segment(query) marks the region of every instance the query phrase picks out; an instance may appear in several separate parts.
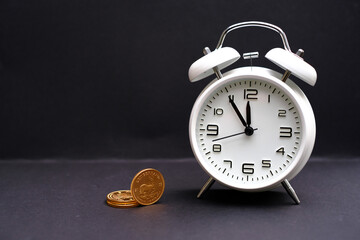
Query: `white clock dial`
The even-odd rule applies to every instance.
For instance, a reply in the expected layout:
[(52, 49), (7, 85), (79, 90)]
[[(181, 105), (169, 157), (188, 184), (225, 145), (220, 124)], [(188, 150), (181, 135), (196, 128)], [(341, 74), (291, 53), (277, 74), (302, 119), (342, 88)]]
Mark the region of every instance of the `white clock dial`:
[(263, 189), (277, 184), (289, 175), (299, 163), (304, 148), (303, 140), (304, 130), (303, 115), (298, 102), (293, 93), (276, 82), (253, 76), (244, 76), (226, 80), (221, 84), (217, 84), (204, 92), (194, 108), (191, 125), (192, 146), (199, 162), (206, 171), (217, 180), (231, 187), (244, 190), (252, 190)]

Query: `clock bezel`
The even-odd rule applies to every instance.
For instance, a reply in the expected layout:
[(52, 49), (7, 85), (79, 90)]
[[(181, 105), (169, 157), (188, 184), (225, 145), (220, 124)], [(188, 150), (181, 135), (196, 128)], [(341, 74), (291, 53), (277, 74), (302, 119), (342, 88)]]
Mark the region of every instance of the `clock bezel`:
[[(310, 104), (306, 97), (299, 87), (289, 79), (285, 83), (280, 80), (282, 75), (270, 69), (259, 67), (243, 67), (241, 68), (235, 69), (224, 74), (223, 78), (218, 80), (216, 79), (207, 85), (196, 100), (191, 113), (189, 127), (189, 132), (191, 147), (198, 162), (206, 173), (220, 183), (234, 189), (245, 191), (265, 191), (279, 186), (284, 179), (290, 180), (296, 176), (306, 164), (311, 154), (315, 141), (315, 131), (316, 131), (314, 115)], [(298, 110), (301, 121), (302, 139), (300, 147), (296, 156), (291, 165), (277, 176), (263, 182), (258, 184), (258, 187), (250, 186), (246, 186), (240, 187), (227, 183), (225, 177), (206, 164), (207, 159), (203, 158), (203, 155), (197, 143), (195, 128), (196, 130), (197, 119), (204, 103), (213, 92), (230, 82), (236, 80), (243, 80), (241, 79), (260, 80), (268, 82), (280, 89), (289, 97)]]

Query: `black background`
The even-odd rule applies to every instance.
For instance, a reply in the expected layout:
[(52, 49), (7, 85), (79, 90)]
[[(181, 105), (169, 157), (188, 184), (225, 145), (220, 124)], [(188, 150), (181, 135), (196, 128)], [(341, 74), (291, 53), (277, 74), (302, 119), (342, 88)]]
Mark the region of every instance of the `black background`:
[[(0, 239), (66, 239), (254, 239), (355, 239), (359, 236), (360, 212), (358, 205), (360, 184), (358, 177), (360, 168), (359, 127), (359, 86), (360, 67), (359, 55), (360, 3), (356, 1), (282, 1), (233, 0), (225, 1), (141, 0), (135, 1), (113, 0), (50, 0), (34, 1), (0, 0)], [(216, 182), (202, 199), (195, 199), (199, 189), (208, 177), (195, 161), (188, 141), (188, 122), (192, 106), (198, 95), (212, 78), (191, 84), (187, 77), (189, 65), (202, 56), (202, 49), (206, 46), (214, 49), (222, 31), (231, 24), (251, 20), (265, 21), (281, 27), (286, 33), (293, 51), (301, 48), (305, 50), (305, 58), (318, 72), (318, 81), (314, 88), (294, 78), (308, 97), (313, 107), (317, 122), (317, 138), (313, 154), (308, 165), (291, 183), (302, 202), (296, 206), (283, 188), (260, 193), (245, 193), (225, 188)], [(139, 170), (150, 167), (158, 169), (166, 180), (166, 189), (160, 201), (153, 205), (127, 209), (116, 209), (106, 206), (105, 195), (117, 189), (129, 189), (132, 178)], [(230, 33), (223, 45), (233, 47), (241, 53), (259, 51), (261, 57), (253, 63), (283, 72), (263, 57), (269, 49), (282, 46), (279, 35), (267, 29), (247, 28)], [(242, 58), (230, 68), (248, 65)]]
[[(293, 52), (300, 48), (305, 50), (305, 60), (315, 67), (318, 74), (318, 82), (313, 88), (295, 79), (312, 103), (317, 122), (317, 139), (313, 156), (359, 156), (359, 77), (360, 73), (359, 48), (360, 10), (358, 1), (213, 1), (152, 0), (124, 1), (105, 0), (97, 1), (28, 1), (0, 0), (0, 159), (25, 158), (119, 158), (192, 157), (188, 139), (188, 120), (192, 106), (197, 96), (210, 79), (190, 84), (187, 75), (189, 66), (202, 55), (202, 49), (206, 46), (214, 49), (222, 31), (229, 25), (239, 22), (252, 20), (265, 21), (279, 26), (286, 32)], [(253, 63), (281, 71), (262, 57), (272, 48), (282, 46), (279, 35), (266, 29), (244, 29), (230, 34), (223, 45), (233, 47), (241, 53), (259, 50), (260, 58)], [(241, 60), (232, 67), (247, 65), (246, 60)]]

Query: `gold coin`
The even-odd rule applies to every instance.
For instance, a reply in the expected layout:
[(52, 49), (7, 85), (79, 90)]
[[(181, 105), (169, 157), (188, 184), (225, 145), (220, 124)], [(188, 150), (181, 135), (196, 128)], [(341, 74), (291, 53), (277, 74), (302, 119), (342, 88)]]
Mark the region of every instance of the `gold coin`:
[(122, 202), (112, 201), (107, 199), (107, 202), (114, 203), (112, 204), (122, 205), (133, 204), (138, 203), (136, 201)]
[(136, 202), (132, 195), (130, 190), (120, 190), (112, 192), (107, 195), (107, 200), (114, 202), (121, 203), (127, 203)]
[(165, 187), (165, 182), (163, 177), (161, 173), (157, 170), (149, 168), (150, 169), (145, 169), (136, 174), (132, 181), (131, 186), (131, 193), (134, 199), (139, 203), (143, 205), (150, 205), (158, 201), (161, 197), (164, 191)]
[(119, 208), (130, 208), (139, 206), (139, 203), (138, 202), (126, 203), (116, 203), (112, 201), (107, 200), (107, 204), (112, 207)]

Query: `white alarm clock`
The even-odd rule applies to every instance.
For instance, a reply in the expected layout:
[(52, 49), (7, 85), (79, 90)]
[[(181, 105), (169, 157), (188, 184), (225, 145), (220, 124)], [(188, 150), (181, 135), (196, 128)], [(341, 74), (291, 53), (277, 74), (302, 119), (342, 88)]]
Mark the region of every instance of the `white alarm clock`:
[[(291, 74), (313, 86), (316, 82), (317, 76), (315, 69), (302, 59), (303, 51), (299, 49), (296, 54), (292, 53), (285, 33), (278, 27), (268, 23), (251, 21), (236, 24), (229, 27), (223, 32), (215, 50), (211, 52), (207, 47), (204, 51), (205, 55), (190, 66), (189, 73), (190, 82), (198, 81), (215, 73), (217, 77), (201, 93), (194, 104), (191, 114), (189, 128), (190, 141), (193, 152), (200, 165), (210, 177), (199, 193), (198, 198), (216, 181), (231, 188), (242, 191), (265, 191), (283, 185), (295, 202), (299, 205), (300, 201), (289, 181), (297, 175), (309, 159), (314, 145), (316, 128), (314, 115), (310, 103), (300, 88), (288, 78)], [(265, 57), (286, 71), (282, 74), (267, 68), (255, 66), (250, 66), (234, 69), (222, 74), (220, 70), (240, 59), (240, 55), (235, 49), (222, 46), (226, 36), (230, 31), (244, 27), (264, 27), (278, 32), (282, 39), (284, 48), (276, 48), (269, 51)], [(243, 58), (251, 60), (259, 56), (257, 52), (243, 54)]]

